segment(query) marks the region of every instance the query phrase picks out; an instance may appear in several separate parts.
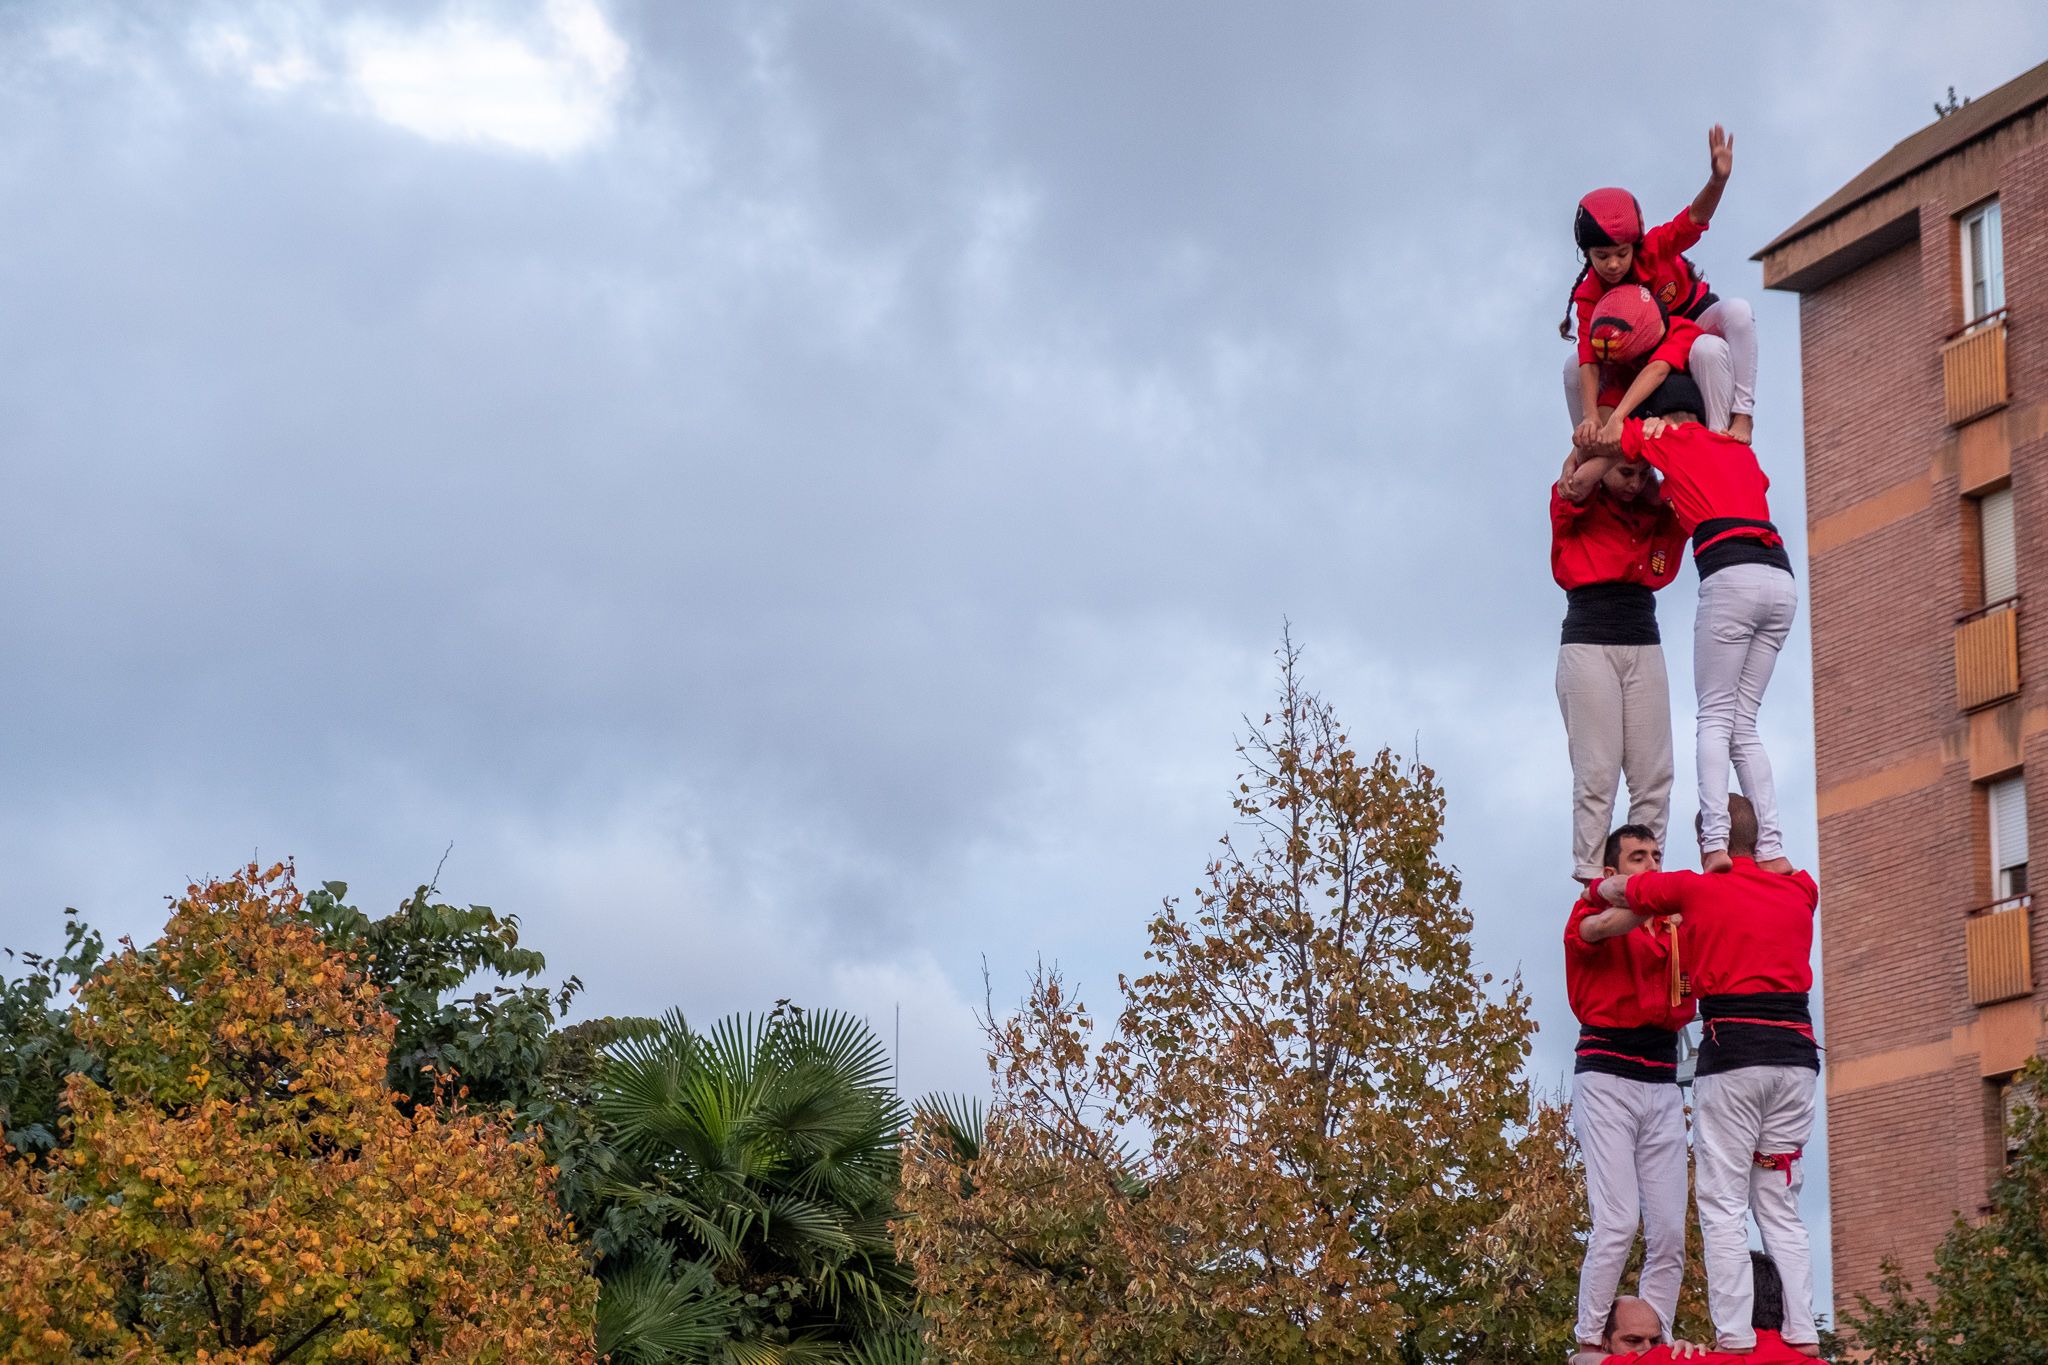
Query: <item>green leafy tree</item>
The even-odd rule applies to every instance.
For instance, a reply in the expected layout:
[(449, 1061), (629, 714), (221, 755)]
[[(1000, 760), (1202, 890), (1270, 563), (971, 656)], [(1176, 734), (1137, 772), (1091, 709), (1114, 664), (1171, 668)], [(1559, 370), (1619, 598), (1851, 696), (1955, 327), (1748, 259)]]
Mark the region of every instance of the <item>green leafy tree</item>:
[[(389, 1071), (392, 1088), (416, 1103), (434, 1100), (449, 1077), (458, 1075), (471, 1103), (525, 1112), (544, 1102), (554, 1028), (582, 986), (574, 976), (552, 991), (531, 983), (547, 968), (543, 954), (520, 945), (518, 919), (481, 905), (456, 906), (435, 900), (436, 887), (422, 886), (391, 915), (374, 919), (345, 903), (347, 884), (329, 881), (306, 897), (306, 915), (332, 947), (355, 955), (398, 1027)], [(481, 975), (497, 978), (483, 988), (462, 992)]]
[(898, 1181), (903, 1110), (890, 1086), (888, 1057), (867, 1026), (847, 1015), (784, 1005), (764, 1017), (734, 1017), (698, 1033), (678, 1013), (631, 1029), (609, 1046), (593, 1080), (595, 1199), (586, 1216), (602, 1258), (601, 1344), (625, 1361), (780, 1361), (883, 1359), (907, 1337), (912, 1288), (888, 1235)]
[[(391, 915), (375, 919), (346, 903), (347, 884), (331, 881), (306, 896), (296, 912), (336, 953), (351, 956), (397, 1023), (387, 1081), (411, 1103), (438, 1103), (457, 1081), (464, 1104), (482, 1111), (509, 1109), (525, 1124), (545, 1123), (564, 1136), (577, 1131), (573, 1113), (556, 1101), (555, 1082), (578, 1058), (557, 1052), (556, 1026), (582, 985), (573, 976), (552, 991), (532, 983), (546, 968), (542, 953), (520, 946), (518, 919), (483, 906), (456, 906), (436, 900), (437, 888), (423, 885)], [(15, 1152), (34, 1156), (59, 1141), (59, 1101), (65, 1077), (73, 1073), (99, 1078), (100, 1057), (71, 1032), (65, 999), (89, 980), (106, 955), (102, 936), (74, 917), (67, 920), (65, 950), (52, 957), (7, 950), (27, 968), (20, 976), (0, 978), (0, 1121)]]
[(54, 957), (6, 950), (9, 957), (19, 959), (27, 969), (18, 977), (0, 978), (0, 1136), (12, 1155), (38, 1160), (58, 1145), (61, 1131), (61, 1103), (67, 1077), (77, 1073), (96, 1081), (104, 1079), (98, 1056), (75, 1033), (68, 997), (90, 977), (104, 955), (104, 939), (75, 918), (68, 918), (65, 950)]
[(1474, 968), (1458, 877), (1437, 859), (1445, 796), (1429, 769), (1355, 750), (1330, 706), (1303, 688), (1291, 642), (1282, 650), (1279, 704), (1245, 737), (1231, 833), (1192, 904), (1168, 902), (1151, 922), (1148, 972), (1119, 982), (1123, 1006), (1106, 1039), (1056, 973), (1040, 971), (1021, 1010), (989, 1022), (995, 1103), (973, 1156), (928, 1118), (907, 1153), (901, 1243), (917, 1274), (935, 1354), (948, 1362), (1101, 1361), (1421, 1362), (1560, 1358), (1569, 1350), (1580, 1215), (1561, 1115), (1537, 1105), (1520, 1073), (1533, 1028), (1520, 982), (1497, 984)]
[(1976, 1224), (1959, 1217), (1937, 1252), (1929, 1282), (1932, 1298), (1920, 1296), (1895, 1261), (1885, 1263), (1879, 1300), (1859, 1295), (1857, 1309), (1843, 1315), (1852, 1344), (1888, 1365), (2048, 1365), (2048, 1116), (2040, 1105), (2041, 1086), (2048, 1081), (2048, 1065), (2036, 1058), (2020, 1076), (2032, 1098), (2014, 1108), (2010, 1160), (1991, 1192), (1991, 1215)]
[[(385, 1082), (409, 1110), (458, 1109), (543, 1133), (555, 1189), (607, 1281), (598, 1326), (599, 1349), (630, 1362), (859, 1360), (883, 1365), (911, 1343), (909, 1286), (885, 1231), (894, 1203), (900, 1109), (886, 1085), (887, 1065), (872, 1035), (846, 1018), (783, 1008), (763, 1021), (733, 1020), (700, 1037), (679, 1020), (604, 1019), (562, 1024), (581, 982), (543, 987), (544, 955), (521, 943), (518, 919), (484, 906), (445, 904), (434, 886), (421, 887), (392, 914), (373, 918), (347, 903), (347, 885), (331, 882), (283, 908), (363, 977), (391, 1023)], [(102, 966), (100, 937), (74, 920), (65, 952), (53, 958), (21, 955), (28, 971), (0, 983), (0, 1113), (14, 1156), (46, 1153), (64, 1143), (62, 1091), (69, 1077), (105, 1078), (99, 1045), (79, 1039), (65, 1001)], [(677, 1073), (713, 1088), (688, 1096), (704, 1128), (691, 1152), (716, 1158), (700, 1170), (688, 1152), (660, 1149), (661, 1108), (636, 1111), (629, 1087), (685, 1055), (700, 1065)]]
[(517, 1128), (541, 1130), (564, 1206), (579, 1213), (591, 1206), (592, 1159), (591, 1082), (604, 1046), (635, 1026), (634, 1021), (599, 1019), (564, 1027), (561, 1022), (583, 985), (574, 975), (552, 989), (536, 983), (547, 968), (544, 954), (521, 943), (519, 918), (484, 906), (442, 902), (436, 885), (421, 886), (391, 914), (374, 919), (346, 902), (347, 884), (331, 880), (305, 897), (305, 915), (331, 947), (356, 961), (396, 1023), (387, 1077), (391, 1088), (412, 1104), (457, 1102), (472, 1111), (505, 1115)]

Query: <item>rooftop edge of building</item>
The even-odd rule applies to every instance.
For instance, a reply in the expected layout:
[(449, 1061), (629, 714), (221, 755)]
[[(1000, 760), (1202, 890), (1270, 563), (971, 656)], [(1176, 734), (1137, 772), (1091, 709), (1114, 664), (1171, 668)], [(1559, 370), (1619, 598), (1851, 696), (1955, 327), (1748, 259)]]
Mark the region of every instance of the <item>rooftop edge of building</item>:
[(2048, 139), (2048, 62), (2043, 62), (1901, 141), (1751, 257), (1763, 264), (1765, 288), (1808, 292), (1913, 239), (1918, 234), (1916, 181), (1962, 162), (1949, 179), (1967, 181), (1974, 176), (1989, 183), (1995, 164), (2015, 149)]

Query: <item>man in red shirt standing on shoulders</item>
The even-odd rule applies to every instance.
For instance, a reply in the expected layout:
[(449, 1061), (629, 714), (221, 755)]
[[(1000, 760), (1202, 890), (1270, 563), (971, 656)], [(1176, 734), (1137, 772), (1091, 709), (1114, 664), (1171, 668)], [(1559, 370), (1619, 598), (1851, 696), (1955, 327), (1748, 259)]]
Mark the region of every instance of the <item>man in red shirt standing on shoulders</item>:
[[(1581, 898), (1570, 914), (1563, 939), (1569, 1000), (1580, 1025), (1570, 1116), (1585, 1162), (1592, 1226), (1580, 1277), (1577, 1342), (1591, 1348), (1612, 1332), (1611, 1307), (1640, 1222), (1645, 1247), (1638, 1289), (1668, 1334), (1674, 1321), (1684, 1270), (1688, 1156), (1682, 1098), (1677, 1077), (1677, 1031), (1694, 1017), (1690, 999), (1673, 1002), (1669, 949), (1655, 928), (1593, 899)], [(1660, 846), (1649, 827), (1625, 824), (1606, 841), (1604, 874), (1624, 876), (1661, 869)]]
[(1785, 1343), (1804, 1354), (1818, 1354), (1809, 1238), (1798, 1211), (1803, 1146), (1812, 1132), (1818, 1055), (1808, 1004), (1817, 887), (1808, 874), (1767, 872), (1755, 864), (1757, 821), (1749, 800), (1731, 794), (1726, 807), (1732, 870), (1715, 874), (1651, 871), (1605, 879), (1598, 894), (1620, 914), (1616, 922), (1631, 929), (1655, 917), (1679, 920), (1678, 946), (1705, 1025), (1694, 1088), (1695, 1187), (1708, 1281), (1709, 1307), (1722, 1351), (1746, 1352), (1755, 1345), (1745, 1214), (1754, 1215), (1766, 1250), (1778, 1267), (1785, 1289)]
[(1575, 476), (1576, 460), (1568, 460), (1550, 497), (1552, 576), (1567, 594), (1555, 686), (1566, 729), (1573, 776), (1573, 876), (1586, 883), (1600, 876), (1599, 856), (1612, 822), (1618, 781), (1626, 776), (1629, 795), (1628, 824), (1647, 826), (1660, 844), (1665, 834), (1674, 772), (1668, 683), (1653, 594), (1673, 581), (1683, 562), (1686, 538), (1673, 509), (1661, 499), (1657, 477), (1643, 462), (1616, 463), (1599, 478)]

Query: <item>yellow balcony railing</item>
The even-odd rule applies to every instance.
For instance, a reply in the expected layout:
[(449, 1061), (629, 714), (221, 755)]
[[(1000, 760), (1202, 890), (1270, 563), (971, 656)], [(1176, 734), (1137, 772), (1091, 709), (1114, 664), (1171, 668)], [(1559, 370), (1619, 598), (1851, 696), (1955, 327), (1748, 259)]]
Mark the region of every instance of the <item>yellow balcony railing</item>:
[(2009, 400), (2005, 317), (2002, 312), (1973, 324), (1969, 329), (1945, 342), (1941, 349), (1947, 422), (1957, 427), (2004, 406)]
[(2020, 684), (2018, 656), (2017, 599), (2007, 599), (1964, 618), (1956, 628), (1954, 638), (1955, 677), (1958, 707), (1969, 712), (2016, 694)]
[(2031, 954), (2029, 898), (2022, 897), (1994, 904), (1972, 914), (1966, 921), (1967, 980), (1972, 1005), (1983, 1006), (2029, 994), (2034, 989)]

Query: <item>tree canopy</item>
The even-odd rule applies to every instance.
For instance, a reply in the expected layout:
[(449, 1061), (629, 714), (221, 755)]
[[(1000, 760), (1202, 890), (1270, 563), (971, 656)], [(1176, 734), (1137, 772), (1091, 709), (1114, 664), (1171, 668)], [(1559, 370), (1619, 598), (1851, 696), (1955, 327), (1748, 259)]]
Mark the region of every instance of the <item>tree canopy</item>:
[(0, 1162), (0, 1355), (22, 1362), (107, 1358), (221, 1362), (342, 1361), (546, 1362), (591, 1360), (597, 1286), (550, 1191), (551, 1173), (540, 1149), (493, 1116), (430, 1104), (402, 1106), (385, 1081), (397, 1024), (357, 965), (323, 945), (285, 868), (249, 868), (232, 878), (187, 888), (161, 938), (144, 949), (129, 944), (84, 980), (71, 1025), (104, 1074), (70, 1073), (63, 1088), (70, 1140), (40, 1162)]
[(954, 1124), (925, 1120), (907, 1156), (902, 1244), (917, 1273), (937, 1357), (951, 1361), (1512, 1361), (1568, 1350), (1582, 1205), (1560, 1116), (1537, 1103), (1519, 1074), (1533, 1028), (1520, 982), (1497, 983), (1475, 971), (1457, 875), (1437, 859), (1445, 798), (1432, 773), (1385, 750), (1361, 757), (1328, 704), (1303, 688), (1292, 647), (1283, 651), (1279, 703), (1245, 737), (1231, 832), (1191, 905), (1168, 901), (1150, 923), (1149, 971), (1119, 982), (1122, 1010), (1106, 1033), (1055, 971), (1040, 970), (1020, 1010), (988, 1021), (995, 1100), (978, 1143), (961, 1144)]
[(842, 1360), (847, 1349), (913, 1342), (911, 1280), (897, 1259), (887, 1222), (895, 1214), (904, 1113), (889, 1081), (889, 1058), (865, 1023), (834, 1011), (807, 1011), (786, 1003), (764, 1016), (729, 1017), (700, 1033), (677, 1014), (632, 1030), (608, 1048), (592, 1080), (592, 1229), (606, 1279), (600, 1337), (616, 1359), (634, 1362)]
[(1989, 1216), (1975, 1222), (1959, 1217), (1936, 1253), (1925, 1296), (1917, 1292), (1895, 1261), (1885, 1263), (1879, 1300), (1859, 1295), (1858, 1308), (1842, 1315), (1853, 1344), (1890, 1365), (2048, 1365), (2048, 1117), (2040, 1103), (2041, 1086), (2048, 1080), (2048, 1064), (2037, 1058), (2019, 1075), (2020, 1102), (2012, 1107), (2008, 1163), (1991, 1191)]

